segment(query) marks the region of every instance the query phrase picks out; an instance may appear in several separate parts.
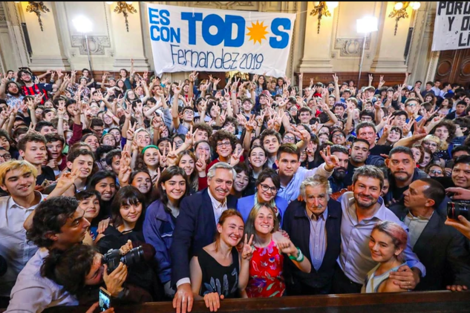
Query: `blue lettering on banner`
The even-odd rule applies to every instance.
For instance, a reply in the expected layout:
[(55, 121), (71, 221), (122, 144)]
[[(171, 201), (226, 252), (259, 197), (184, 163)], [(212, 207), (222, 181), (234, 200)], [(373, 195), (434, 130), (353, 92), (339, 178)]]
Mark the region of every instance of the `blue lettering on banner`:
[(167, 10), (161, 10), (149, 8), (149, 14), (150, 32), (150, 36), (152, 41), (158, 41), (176, 43), (181, 43), (181, 29), (179, 28), (168, 27), (170, 24), (170, 12)]
[(191, 49), (181, 49), (179, 45), (170, 44), (173, 65), (189, 66), (189, 67), (201, 69), (214, 69), (235, 70), (239, 69), (244, 70), (256, 70), (262, 67), (264, 60), (264, 56), (262, 53), (258, 54), (248, 53), (241, 54), (237, 52), (226, 52), (222, 48), (220, 55), (216, 55), (213, 51), (199, 51)]
[(290, 30), (291, 28), (291, 23), (290, 19), (284, 18), (275, 18), (271, 24), (271, 30), (274, 35), (281, 37), (279, 40), (275, 37), (270, 37), (269, 39), (269, 43), (272, 48), (277, 49), (283, 49), (287, 47), (289, 42), (289, 34), (286, 32), (281, 31), (279, 28), (281, 26), (286, 30)]
[[(202, 22), (202, 37), (208, 45), (215, 46), (222, 44), (226, 47), (240, 47), (244, 44), (245, 36), (246, 22), (244, 17), (235, 15), (226, 15), (225, 20), (220, 16), (215, 14), (211, 14), (204, 17), (202, 13), (181, 12), (181, 20), (187, 21), (188, 31), (188, 45), (197, 45), (196, 32), (197, 22)], [(287, 31), (291, 30), (292, 25), (290, 19), (284, 18), (274, 18), (271, 24), (271, 31), (275, 36), (269, 37), (269, 45), (274, 49), (283, 49), (287, 47), (289, 43), (289, 34)], [(233, 26), (237, 27), (236, 37), (232, 38)], [(211, 27), (215, 27), (215, 32), (213, 35), (210, 31)]]

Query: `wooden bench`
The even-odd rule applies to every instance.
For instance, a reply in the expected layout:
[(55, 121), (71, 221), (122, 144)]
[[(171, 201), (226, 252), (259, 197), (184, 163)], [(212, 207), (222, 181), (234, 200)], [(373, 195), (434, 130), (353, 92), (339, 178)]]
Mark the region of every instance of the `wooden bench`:
[[(455, 292), (439, 291), (437, 292), (416, 292), (389, 294), (361, 294), (305, 296), (297, 296), (278, 298), (234, 299), (228, 299), (223, 301), (219, 312), (257, 312), (270, 313), (297, 312), (314, 313), (318, 312), (345, 313), (365, 313), (432, 312), (470, 312), (470, 291), (462, 292)], [(175, 313), (171, 302), (155, 302), (138, 305), (115, 307), (115, 313), (148, 313), (152, 312), (165, 313)], [(45, 312), (68, 313), (85, 313), (89, 307), (57, 307), (46, 310)], [(192, 313), (209, 312), (202, 301), (197, 301), (193, 307)]]

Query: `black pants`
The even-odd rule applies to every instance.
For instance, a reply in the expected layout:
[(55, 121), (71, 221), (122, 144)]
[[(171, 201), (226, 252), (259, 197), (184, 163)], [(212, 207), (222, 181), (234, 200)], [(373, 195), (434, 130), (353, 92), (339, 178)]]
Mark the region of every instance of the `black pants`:
[(9, 297), (0, 297), (0, 312), (2, 308), (3, 309), (6, 309), (8, 307), (10, 299)]
[(346, 276), (338, 264), (336, 264), (336, 266), (333, 281), (333, 288), (332, 292), (335, 294), (360, 293), (361, 292), (362, 284), (359, 284), (352, 281)]

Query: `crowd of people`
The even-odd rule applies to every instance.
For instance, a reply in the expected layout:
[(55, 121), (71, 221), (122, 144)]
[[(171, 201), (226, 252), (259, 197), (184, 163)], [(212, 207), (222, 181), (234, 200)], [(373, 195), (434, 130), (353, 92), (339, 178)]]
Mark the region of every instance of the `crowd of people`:
[(203, 300), (210, 311), (217, 311), (226, 299), (345, 293), (402, 292), (416, 290), (467, 290), (470, 285), (470, 226), (468, 208), (470, 201), (470, 89), (464, 86), (436, 81), (408, 83), (408, 73), (402, 85), (388, 85), (382, 75), (375, 88), (372, 74), (367, 86), (356, 86), (354, 81), (341, 82), (335, 74), (329, 83), (313, 82), (304, 88), (302, 73), (296, 83), (287, 78), (258, 75), (227, 77), (226, 81), (194, 72), (184, 81), (174, 82), (149, 74), (121, 69), (117, 78), (108, 72), (97, 82), (88, 69), (67, 73), (57, 70), (38, 75), (26, 67), (1, 75), (0, 96), (0, 306), (11, 312), (39, 312), (54, 306), (93, 305), (102, 286), (111, 295), (113, 306), (154, 301), (172, 301), (177, 313), (190, 311), (195, 300)]

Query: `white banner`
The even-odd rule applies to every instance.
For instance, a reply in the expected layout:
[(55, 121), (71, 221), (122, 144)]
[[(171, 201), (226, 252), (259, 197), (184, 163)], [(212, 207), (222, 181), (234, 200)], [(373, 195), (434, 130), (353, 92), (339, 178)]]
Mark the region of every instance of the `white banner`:
[(152, 4), (148, 4), (148, 14), (149, 28), (156, 74), (160, 75), (165, 72), (194, 71), (214, 71), (221, 72), (236, 71), (280, 77), (285, 75), (295, 18), (295, 14), (277, 13), (268, 13), (207, 9)]
[(466, 1), (438, 1), (434, 29), (432, 48), (432, 51), (436, 51), (460, 49), (466, 49), (470, 48), (470, 2)]

